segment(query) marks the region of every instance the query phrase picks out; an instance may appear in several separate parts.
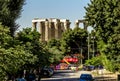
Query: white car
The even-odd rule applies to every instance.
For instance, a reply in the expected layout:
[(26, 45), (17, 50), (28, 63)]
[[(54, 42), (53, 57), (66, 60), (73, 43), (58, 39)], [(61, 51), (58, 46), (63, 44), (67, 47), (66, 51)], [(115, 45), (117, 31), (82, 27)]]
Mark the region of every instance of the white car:
[(77, 68), (77, 67), (73, 65), (70, 65), (69, 67), (68, 65), (68, 69), (72, 70), (76, 70)]

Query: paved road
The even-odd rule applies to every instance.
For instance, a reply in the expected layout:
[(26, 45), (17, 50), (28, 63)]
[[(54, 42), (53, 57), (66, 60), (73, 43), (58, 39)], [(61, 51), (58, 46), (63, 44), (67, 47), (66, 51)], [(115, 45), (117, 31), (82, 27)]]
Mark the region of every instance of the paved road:
[(42, 78), (42, 80), (40, 81), (79, 81), (80, 74), (81, 73), (77, 71), (77, 72), (69, 70), (59, 70), (54, 72), (56, 73), (50, 78)]
[[(69, 70), (59, 70), (54, 72), (56, 73), (50, 78), (42, 78), (42, 80), (40, 81), (79, 81), (79, 78), (82, 73), (87, 73), (91, 74), (91, 72), (89, 71), (77, 71), (77, 72)], [(100, 76), (98, 77), (94, 77), (95, 79), (95, 81), (105, 81), (103, 80), (108, 81), (106, 80), (112, 81), (116, 81), (116, 79), (114, 78), (106, 77)]]

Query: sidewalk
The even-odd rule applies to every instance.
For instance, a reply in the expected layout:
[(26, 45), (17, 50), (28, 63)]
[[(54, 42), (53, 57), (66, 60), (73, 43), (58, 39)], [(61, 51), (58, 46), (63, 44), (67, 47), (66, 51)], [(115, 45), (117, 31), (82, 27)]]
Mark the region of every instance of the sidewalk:
[(117, 81), (118, 74), (117, 74), (110, 72), (106, 71), (102, 72), (105, 74), (95, 74), (95, 71), (78, 71), (76, 72), (74, 77), (76, 78), (81, 77), (79, 76), (83, 73), (86, 74), (84, 73), (92, 74), (92, 75), (95, 79), (95, 81), (106, 81), (104, 80), (109, 81), (107, 80), (112, 81)]

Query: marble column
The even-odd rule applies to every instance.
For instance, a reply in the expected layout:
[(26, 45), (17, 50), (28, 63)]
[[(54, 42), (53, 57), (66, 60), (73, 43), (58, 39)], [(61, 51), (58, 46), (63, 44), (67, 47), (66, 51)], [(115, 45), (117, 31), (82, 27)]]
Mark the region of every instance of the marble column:
[(37, 22), (32, 22), (32, 31), (36, 30), (37, 29), (36, 25), (37, 27)]
[(63, 22), (60, 22), (61, 31), (64, 32), (65, 31), (64, 24)]
[(62, 36), (62, 34), (63, 28), (61, 26), (61, 22), (59, 20), (58, 27), (58, 38), (59, 40)]
[(52, 22), (49, 22), (49, 28), (48, 26), (49, 30), (48, 34), (49, 32), (49, 40), (52, 39), (52, 29), (51, 31)]
[(79, 22), (75, 22), (75, 27), (79, 27)]
[(84, 26), (84, 28), (86, 31), (88, 26), (86, 21), (83, 22)]
[(70, 24), (72, 23), (68, 22), (67, 21), (67, 25), (66, 30), (70, 29)]
[(67, 21), (65, 22), (64, 23), (64, 29), (67, 30), (70, 28), (70, 23), (71, 22)]
[(41, 41), (45, 41), (45, 23), (43, 22), (38, 23), (40, 24), (40, 29), (39, 27), (40, 31), (39, 31), (41, 35)]
[(57, 18), (55, 24), (54, 22), (55, 26), (55, 38), (58, 39), (59, 39), (59, 26), (60, 22)]
[(49, 39), (49, 22), (47, 21), (45, 21), (45, 41), (48, 41)]

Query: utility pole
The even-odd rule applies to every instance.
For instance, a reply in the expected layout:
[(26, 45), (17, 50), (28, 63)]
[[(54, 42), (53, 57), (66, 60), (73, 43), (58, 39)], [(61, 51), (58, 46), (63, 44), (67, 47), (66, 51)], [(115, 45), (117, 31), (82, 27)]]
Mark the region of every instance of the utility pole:
[(95, 55), (95, 48), (94, 41), (95, 37), (93, 35), (93, 58)]
[(93, 30), (93, 37), (92, 35), (93, 43), (93, 58), (95, 55), (95, 30)]
[[(83, 49), (82, 51), (82, 37), (81, 40), (81, 56), (83, 56), (82, 53)], [(81, 66), (83, 63), (83, 57), (81, 60)]]
[(88, 33), (88, 61), (89, 59), (89, 31)]

